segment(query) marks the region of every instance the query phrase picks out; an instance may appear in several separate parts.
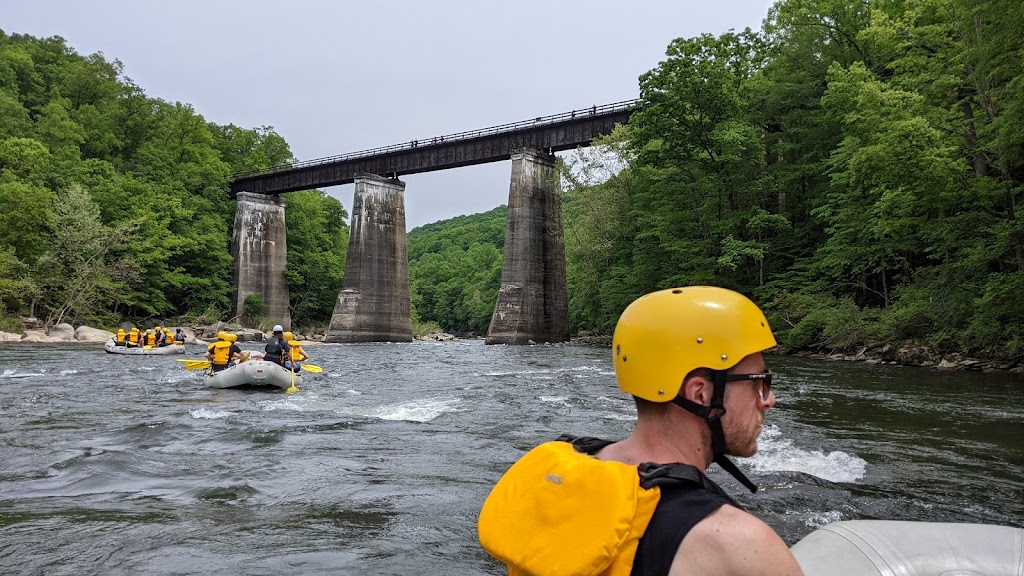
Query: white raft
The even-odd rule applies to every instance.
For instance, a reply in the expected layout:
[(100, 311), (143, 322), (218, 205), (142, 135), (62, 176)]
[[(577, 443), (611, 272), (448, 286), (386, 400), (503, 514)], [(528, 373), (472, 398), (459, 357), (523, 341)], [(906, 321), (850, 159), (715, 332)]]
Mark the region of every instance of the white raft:
[(855, 520), (829, 524), (810, 533), (792, 547), (792, 551), (806, 576), (938, 576), (994, 575), (1024, 576), (1024, 529), (1004, 526), (964, 523), (943, 523), (873, 520)]
[(136, 347), (116, 346), (114, 340), (110, 339), (104, 345), (105, 352), (115, 354), (138, 355), (162, 355), (185, 354), (185, 346), (178, 344), (160, 347), (152, 346), (148, 349), (143, 347)]
[(222, 388), (228, 388), (244, 386), (271, 386), (286, 389), (290, 387), (293, 383), (297, 386), (303, 382), (301, 376), (288, 370), (276, 363), (260, 360), (249, 360), (215, 373), (207, 378), (206, 383), (207, 387)]

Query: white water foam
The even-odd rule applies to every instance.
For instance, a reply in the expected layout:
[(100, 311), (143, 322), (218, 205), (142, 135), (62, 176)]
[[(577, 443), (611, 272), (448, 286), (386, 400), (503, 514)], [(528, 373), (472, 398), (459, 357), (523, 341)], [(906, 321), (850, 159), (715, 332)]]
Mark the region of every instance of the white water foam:
[(542, 396), (544, 395), (538, 397), (539, 400), (544, 403), (562, 405), (567, 405), (568, 397), (564, 396)]
[(191, 417), (198, 419), (220, 419), (229, 417), (233, 415), (231, 412), (216, 410), (212, 410), (205, 408), (200, 408), (188, 411)]
[(383, 406), (375, 409), (366, 415), (388, 420), (400, 420), (418, 422), (427, 422), (433, 420), (444, 413), (456, 411), (459, 400), (455, 398), (448, 398), (444, 399), (426, 399), (407, 402), (392, 406)]
[(0, 373), (0, 378), (6, 378), (13, 379), (18, 378), (35, 377), (39, 377), (44, 376), (44, 373), (24, 372), (19, 372), (15, 370), (9, 369), (5, 369), (1, 375)]
[(571, 376), (579, 378), (587, 378), (597, 375), (610, 375), (614, 372), (608, 372), (596, 367), (586, 366), (571, 367), (554, 369), (523, 370), (509, 371), (494, 371), (478, 373), (477, 376), (498, 377), (527, 377), (533, 379), (553, 379), (560, 374), (567, 373)]
[(816, 528), (829, 524), (841, 521), (845, 518), (842, 513), (835, 510), (831, 511), (812, 513), (804, 519), (804, 524), (809, 527)]
[(866, 461), (857, 456), (840, 451), (825, 452), (816, 450), (810, 451), (794, 448), (791, 440), (781, 438), (781, 433), (776, 426), (766, 426), (759, 440), (759, 452), (752, 457), (744, 460), (754, 471), (762, 473), (784, 471), (794, 471), (806, 473), (833, 482), (854, 482), (864, 477), (867, 465)]

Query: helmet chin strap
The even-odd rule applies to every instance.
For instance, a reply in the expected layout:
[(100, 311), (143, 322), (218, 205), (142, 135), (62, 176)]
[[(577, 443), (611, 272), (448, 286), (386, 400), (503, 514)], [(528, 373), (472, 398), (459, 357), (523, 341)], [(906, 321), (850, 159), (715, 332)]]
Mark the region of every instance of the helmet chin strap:
[(757, 486), (743, 474), (737, 466), (725, 456), (725, 436), (721, 419), (726, 412), (724, 405), (725, 379), (726, 371), (713, 371), (712, 380), (714, 385), (712, 398), (709, 407), (697, 403), (678, 395), (672, 402), (684, 409), (704, 419), (707, 423), (711, 432), (713, 461), (753, 493), (757, 491)]

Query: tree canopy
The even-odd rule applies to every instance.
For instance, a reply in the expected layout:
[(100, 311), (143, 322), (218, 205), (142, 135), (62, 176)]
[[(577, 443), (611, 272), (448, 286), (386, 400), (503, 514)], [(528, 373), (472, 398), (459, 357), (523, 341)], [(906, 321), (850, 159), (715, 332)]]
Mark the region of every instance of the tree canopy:
[[(123, 66), (98, 54), (80, 56), (59, 37), (41, 39), (0, 31), (0, 204), (0, 318), (17, 314), (38, 316), (47, 323), (66, 321), (111, 326), (124, 319), (142, 322), (179, 316), (226, 320), (232, 315), (230, 242), (235, 208), (227, 193), (231, 173), (268, 167), (293, 159), (287, 143), (269, 125), (250, 129), (208, 123), (191, 105), (150, 98), (123, 73)], [(329, 319), (343, 275), (347, 234), (346, 212), (339, 202), (318, 190), (290, 194), (286, 214), (289, 242), (288, 279), (295, 325), (324, 325)]]

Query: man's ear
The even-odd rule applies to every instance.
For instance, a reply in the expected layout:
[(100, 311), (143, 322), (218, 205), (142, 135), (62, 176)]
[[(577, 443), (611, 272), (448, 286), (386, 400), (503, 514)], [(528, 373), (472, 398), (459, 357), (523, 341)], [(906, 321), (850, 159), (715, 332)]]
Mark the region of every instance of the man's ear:
[(681, 388), (680, 395), (689, 400), (704, 406), (709, 406), (713, 395), (713, 384), (709, 379), (699, 374), (690, 374), (683, 383)]

